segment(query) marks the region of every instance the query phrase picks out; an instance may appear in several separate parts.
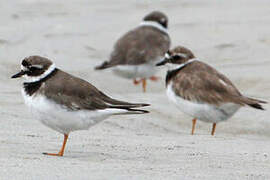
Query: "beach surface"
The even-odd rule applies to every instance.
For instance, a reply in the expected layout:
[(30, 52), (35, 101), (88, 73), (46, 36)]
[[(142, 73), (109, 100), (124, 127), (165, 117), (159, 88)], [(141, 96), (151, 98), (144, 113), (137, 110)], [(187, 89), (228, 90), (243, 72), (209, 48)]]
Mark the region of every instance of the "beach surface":
[[(198, 121), (194, 136), (190, 135), (192, 118), (184, 114), (168, 101), (165, 92), (165, 80), (166, 67), (160, 69), (157, 75), (161, 78), (159, 82), (148, 82), (147, 93), (142, 93), (142, 86), (133, 86), (132, 81), (115, 76), (110, 70), (102, 71), (94, 71), (94, 67), (108, 58), (115, 41), (126, 32), (139, 24), (144, 15), (154, 10), (161, 10), (169, 16), (169, 31), (172, 41), (172, 46), (181, 45), (190, 48), (199, 59), (211, 65), (227, 76), (239, 89), (245, 95), (270, 102), (270, 0), (241, 0), (213, 1), (195, 0), (169, 1), (157, 0), (153, 1), (121, 0), (114, 1), (96, 0), (60, 0), (56, 1), (42, 0), (0, 0), (0, 163), (0, 180), (41, 179), (86, 179), (109, 180), (143, 179), (220, 180), (235, 179), (262, 180), (270, 179), (270, 105), (266, 103), (264, 112), (247, 107), (241, 109), (228, 121), (218, 124), (215, 136), (210, 135), (212, 125)], [(64, 157), (54, 157), (44, 156), (41, 152), (58, 152), (62, 144), (63, 136), (43, 125), (32, 116), (24, 104), (21, 94), (22, 81), (9, 78), (20, 70), (21, 59), (31, 55), (41, 55), (53, 60), (60, 69), (89, 81), (101, 90), (112, 97), (132, 102), (150, 103), (149, 114), (112, 117), (86, 131), (78, 131), (70, 134)]]

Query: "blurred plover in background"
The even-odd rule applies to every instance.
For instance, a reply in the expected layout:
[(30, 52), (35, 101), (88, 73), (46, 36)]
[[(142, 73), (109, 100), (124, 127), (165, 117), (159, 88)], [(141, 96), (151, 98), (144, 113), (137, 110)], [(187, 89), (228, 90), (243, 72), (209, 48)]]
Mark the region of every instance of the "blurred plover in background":
[(141, 22), (139, 26), (123, 35), (116, 43), (108, 61), (103, 62), (103, 63), (95, 68), (98, 70), (112, 68), (114, 73), (124, 78), (133, 79), (133, 83), (136, 84), (142, 83), (144, 93), (146, 90), (146, 80), (149, 79), (155, 81), (159, 79), (154, 76), (157, 70), (156, 63), (160, 61), (169, 48), (170, 46), (170, 39), (169, 35), (167, 31), (168, 25), (168, 20), (167, 16), (163, 13), (158, 11), (154, 11), (144, 17), (143, 21)]

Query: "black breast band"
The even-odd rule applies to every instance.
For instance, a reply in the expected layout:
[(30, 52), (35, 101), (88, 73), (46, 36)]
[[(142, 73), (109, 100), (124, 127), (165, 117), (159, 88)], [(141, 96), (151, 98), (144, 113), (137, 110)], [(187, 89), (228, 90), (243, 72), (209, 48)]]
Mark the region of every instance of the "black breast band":
[(31, 96), (32, 95), (41, 87), (42, 83), (46, 81), (46, 80), (51, 78), (51, 77), (57, 73), (58, 69), (56, 67), (51, 73), (44, 78), (43, 78), (38, 81), (34, 82), (27, 82), (23, 83), (23, 87), (27, 95)]

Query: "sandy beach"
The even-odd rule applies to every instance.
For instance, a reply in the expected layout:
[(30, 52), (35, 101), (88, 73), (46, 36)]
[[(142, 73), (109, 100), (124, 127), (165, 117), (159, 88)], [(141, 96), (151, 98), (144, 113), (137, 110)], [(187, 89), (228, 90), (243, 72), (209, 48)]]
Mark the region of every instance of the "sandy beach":
[[(218, 124), (215, 137), (210, 135), (211, 124), (198, 122), (195, 136), (190, 135), (192, 118), (179, 111), (166, 97), (164, 80), (167, 68), (162, 68), (157, 75), (162, 79), (158, 82), (148, 82), (147, 93), (142, 93), (141, 86), (133, 86), (131, 81), (115, 76), (110, 70), (94, 72), (93, 68), (108, 58), (114, 43), (122, 34), (139, 24), (144, 15), (154, 10), (161, 10), (169, 16), (169, 31), (172, 41), (172, 46), (183, 45), (193, 50), (197, 58), (211, 65), (227, 76), (239, 89), (243, 94), (270, 102), (270, 1), (240, 0), (214, 1), (192, 0), (153, 1), (119, 0), (110, 1), (100, 0), (73, 0), (69, 1), (31, 0), (14, 0), (10, 1), (0, 0), (0, 8), (0, 125), (0, 180), (43, 179), (82, 179), (109, 180), (143, 179), (220, 180), (237, 179), (260, 180), (270, 179), (270, 104), (265, 105), (265, 112), (246, 107), (240, 110), (228, 121)], [(22, 59), (31, 55), (40, 55), (52, 59), (59, 68), (88, 81), (112, 97), (132, 102), (143, 102), (152, 104), (147, 110), (152, 112), (148, 114), (112, 117), (86, 131), (78, 131), (70, 134), (64, 157), (50, 157), (42, 155), (42, 152), (58, 152), (62, 142), (62, 135), (44, 126), (32, 116), (24, 104), (21, 94), (22, 80), (14, 80), (9, 77), (19, 70)]]

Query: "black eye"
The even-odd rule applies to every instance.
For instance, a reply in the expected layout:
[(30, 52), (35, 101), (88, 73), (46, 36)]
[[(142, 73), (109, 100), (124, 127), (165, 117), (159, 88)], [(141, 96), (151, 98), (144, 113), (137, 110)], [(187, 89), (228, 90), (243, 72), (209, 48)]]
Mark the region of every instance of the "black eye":
[(183, 58), (182, 57), (178, 55), (174, 55), (173, 58), (175, 60)]
[(41, 70), (39, 68), (31, 66), (29, 70), (32, 72), (39, 70)]
[(160, 22), (161, 25), (165, 28), (167, 28), (167, 22), (166, 21), (164, 22)]
[(30, 64), (25, 60), (23, 60), (22, 63), (22, 65), (26, 67), (30, 66)]

